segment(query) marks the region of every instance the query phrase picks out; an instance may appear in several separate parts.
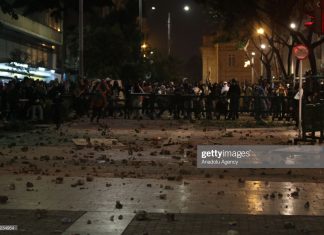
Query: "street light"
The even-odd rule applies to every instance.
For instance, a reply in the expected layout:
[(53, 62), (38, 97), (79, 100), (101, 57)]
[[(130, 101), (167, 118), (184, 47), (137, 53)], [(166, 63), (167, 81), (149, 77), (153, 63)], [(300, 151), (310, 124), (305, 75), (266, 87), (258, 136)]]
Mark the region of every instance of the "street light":
[(145, 42), (141, 45), (141, 47), (144, 51), (148, 46)]
[[(170, 57), (171, 53), (171, 12), (169, 12), (168, 15), (168, 22), (167, 20), (168, 28), (168, 54)], [(185, 12), (189, 12), (191, 9), (189, 5), (185, 5), (183, 8), (183, 9)]]
[[(261, 51), (261, 62), (260, 65), (261, 67), (260, 71), (261, 69), (260, 73), (262, 77), (263, 80), (264, 75), (263, 60), (263, 54)], [(266, 49), (266, 45), (265, 44), (261, 44), (260, 46), (261, 50), (265, 50)]]
[[(168, 28), (168, 54), (170, 57), (171, 53), (171, 13), (169, 10), (168, 14), (168, 18), (167, 22)], [(139, 2), (140, 14), (139, 12), (140, 18), (141, 30), (142, 32), (142, 1), (144, 0), (139, 0)], [(189, 12), (191, 11), (191, 7), (189, 5), (185, 5), (184, 4), (183, 9), (185, 12)], [(157, 9), (156, 6), (151, 6), (151, 10), (154, 11)], [(146, 49), (146, 47), (143, 47), (145, 43), (141, 46), (142, 49)]]
[(189, 12), (191, 8), (189, 7), (191, 6), (186, 5), (183, 7), (184, 11)]
[(83, 0), (79, 0), (79, 78), (82, 80), (84, 77), (84, 19), (83, 15), (84, 11), (84, 4)]
[(266, 32), (265, 31), (262, 27), (257, 29), (257, 33), (260, 35), (262, 35)]
[[(265, 33), (265, 32), (264, 28), (261, 27), (257, 29), (257, 33), (259, 36), (261, 42), (261, 35), (264, 35)], [(263, 59), (263, 54), (261, 51), (261, 56), (260, 67), (261, 65), (260, 73), (263, 79), (263, 61), (262, 63)], [(265, 50), (266, 49), (266, 45), (265, 44), (261, 44), (260, 46), (261, 50)]]
[[(291, 69), (291, 74), (293, 74), (293, 88), (294, 90), (296, 80), (295, 71), (294, 71), (295, 69), (294, 60), (295, 59), (291, 58), (291, 63), (290, 67), (291, 65), (290, 71)], [(296, 25), (293, 21), (290, 25), (290, 28), (293, 30), (295, 30), (297, 26)], [(294, 42), (293, 41), (293, 37), (291, 33), (290, 36), (290, 42), (293, 47)]]
[(252, 55), (251, 60), (251, 74), (252, 72), (251, 76), (252, 75), (251, 79), (251, 83), (253, 86), (255, 78), (254, 65), (254, 58), (256, 54), (257, 53), (253, 52), (250, 54)]
[(139, 20), (140, 32), (143, 33), (143, 0), (139, 0), (138, 2), (139, 6)]

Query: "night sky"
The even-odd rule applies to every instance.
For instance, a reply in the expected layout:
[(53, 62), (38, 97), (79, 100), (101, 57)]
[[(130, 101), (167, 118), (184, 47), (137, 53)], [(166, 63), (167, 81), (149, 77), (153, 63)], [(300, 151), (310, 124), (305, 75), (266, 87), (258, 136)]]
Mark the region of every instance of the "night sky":
[[(207, 31), (207, 19), (204, 15), (203, 8), (192, 0), (144, 0), (146, 9), (147, 24), (149, 28), (148, 39), (149, 44), (154, 48), (156, 48), (166, 55), (168, 46), (167, 35), (168, 30), (167, 23), (169, 11), (171, 14), (171, 33), (172, 43), (171, 54), (174, 56), (179, 58), (184, 61), (188, 61), (191, 57), (200, 55), (200, 48), (203, 34)], [(184, 12), (183, 7), (188, 4), (191, 8), (190, 12)], [(152, 6), (156, 7), (155, 11), (150, 10)]]

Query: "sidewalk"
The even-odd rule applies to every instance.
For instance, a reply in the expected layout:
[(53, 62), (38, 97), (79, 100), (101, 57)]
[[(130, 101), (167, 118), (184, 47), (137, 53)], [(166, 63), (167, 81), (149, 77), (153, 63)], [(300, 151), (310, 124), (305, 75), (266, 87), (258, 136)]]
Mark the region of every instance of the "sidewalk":
[[(70, 187), (79, 178), (64, 178), (63, 184), (55, 184), (55, 177), (43, 177), (39, 181), (33, 176), (27, 176), (22, 179), (15, 176), (0, 176), (0, 191), (9, 198), (8, 203), (0, 205), (0, 209), (23, 209), (30, 210), (35, 209), (75, 211), (83, 211), (87, 212), (66, 231), (64, 235), (82, 234), (103, 235), (120, 235), (133, 218), (136, 211), (143, 210), (153, 213), (164, 213), (219, 214), (287, 215), (324, 216), (324, 183), (300, 183), (278, 182), (247, 181), (243, 183), (233, 180), (197, 180), (181, 182), (161, 180), (141, 179), (123, 179), (95, 178), (93, 182), (85, 182), (83, 186)], [(33, 191), (26, 191), (26, 181), (34, 183)], [(17, 189), (9, 191), (8, 184), (15, 183)], [(123, 205), (121, 209), (116, 209), (116, 200)], [(308, 201), (309, 207), (305, 206)], [(90, 219), (91, 224), (87, 224)]]

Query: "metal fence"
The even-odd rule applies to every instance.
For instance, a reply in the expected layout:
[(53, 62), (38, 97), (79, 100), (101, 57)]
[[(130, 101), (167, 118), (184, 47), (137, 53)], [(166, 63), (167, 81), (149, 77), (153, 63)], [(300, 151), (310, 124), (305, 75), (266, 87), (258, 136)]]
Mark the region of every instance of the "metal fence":
[(221, 118), (222, 116), (227, 117), (230, 115), (246, 113), (257, 117), (266, 116), (270, 116), (274, 119), (281, 119), (285, 118), (290, 120), (296, 114), (297, 102), (293, 97), (275, 96), (239, 96), (235, 97), (217, 96), (206, 96), (184, 95), (170, 94), (172, 95), (143, 94), (133, 93), (126, 98), (124, 106), (125, 113), (136, 113), (141, 112), (155, 118), (163, 117), (161, 116), (167, 112), (177, 118), (185, 116), (194, 116), (197, 118), (205, 118), (209, 119), (214, 117), (217, 119)]
[[(119, 116), (126, 118), (138, 118), (144, 116), (154, 119), (162, 118), (166, 116), (170, 116), (176, 119), (183, 118), (213, 119), (230, 118), (235, 119), (234, 115), (249, 115), (257, 118), (270, 117), (274, 120), (292, 120), (297, 117), (298, 109), (298, 101), (291, 97), (285, 96), (240, 96), (232, 98), (224, 96), (203, 96), (172, 94), (168, 95), (148, 94), (132, 94), (126, 95), (125, 99), (108, 99), (108, 104), (104, 111), (105, 115)], [(66, 115), (70, 112), (74, 110), (76, 105), (81, 105), (71, 96), (65, 96), (62, 107)], [(20, 103), (20, 116), (24, 117), (27, 108), (25, 100)], [(45, 101), (44, 114), (51, 115), (51, 101)], [(82, 104), (84, 110), (89, 110), (90, 106)], [(305, 120), (308, 118), (305, 115)]]

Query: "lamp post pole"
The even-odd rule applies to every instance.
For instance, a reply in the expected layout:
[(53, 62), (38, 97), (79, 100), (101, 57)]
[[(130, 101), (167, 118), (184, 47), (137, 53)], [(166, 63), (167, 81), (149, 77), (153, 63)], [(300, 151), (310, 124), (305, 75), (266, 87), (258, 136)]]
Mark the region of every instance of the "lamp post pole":
[(295, 89), (296, 81), (295, 67), (294, 58), (292, 58), (291, 61), (291, 72), (293, 75), (293, 89)]
[[(262, 78), (263, 79), (264, 72), (262, 71), (264, 70), (263, 65), (263, 50), (267, 47), (263, 44), (261, 44), (261, 50), (260, 65), (261, 66), (260, 69), (260, 75)], [(262, 43), (261, 36), (262, 36), (266, 33), (265, 32), (264, 28), (261, 27), (257, 29), (257, 33), (259, 36), (260, 43)]]
[(265, 50), (267, 46), (265, 44), (261, 44), (261, 60), (260, 58), (261, 62), (260, 61), (261, 69), (260, 67), (261, 71), (261, 76), (263, 80), (264, 78), (264, 67), (263, 60), (264, 56), (263, 58), (264, 54), (263, 56), (264, 50)]
[(293, 49), (294, 55), (296, 56), (300, 63), (299, 66), (299, 98), (299, 110), (298, 121), (299, 137), (301, 140), (303, 131), (302, 128), (302, 115), (303, 97), (303, 60), (306, 59), (309, 54), (309, 49), (304, 45), (296, 45)]
[(168, 56), (172, 55), (171, 54), (171, 12), (169, 12), (168, 15)]
[(84, 26), (83, 17), (83, 0), (79, 0), (79, 78), (82, 80), (84, 77), (84, 39), (83, 30)]
[(139, 18), (140, 30), (142, 34), (143, 32), (143, 4), (142, 0), (139, 0)]
[[(291, 63), (290, 67), (291, 65), (290, 70), (292, 75), (293, 73), (293, 89), (295, 88), (296, 80), (295, 66), (294, 62), (294, 58), (291, 58)], [(290, 25), (290, 28), (293, 30), (295, 30), (297, 26), (293, 21)], [(291, 45), (293, 46), (294, 44), (293, 36), (291, 33), (290, 36), (289, 40)]]
[(299, 116), (298, 120), (299, 138), (302, 138), (302, 107), (303, 91), (303, 87), (302, 89), (303, 83), (302, 78), (303, 74), (303, 70), (302, 65), (303, 67), (303, 62), (304, 61), (300, 60), (299, 69)]
[(252, 54), (251, 63), (251, 71), (252, 69), (251, 74), (252, 72), (251, 76), (252, 74), (251, 79), (251, 83), (253, 86), (255, 78), (254, 67), (254, 57)]
[[(171, 26), (172, 28), (171, 19), (171, 11), (168, 12), (167, 27), (167, 37), (168, 43), (167, 41), (168, 47), (168, 56), (172, 55), (171, 54), (172, 43), (172, 39)], [(183, 8), (184, 11), (186, 12), (190, 12), (191, 9), (189, 5), (185, 5)], [(142, 7), (141, 4), (142, 0), (139, 0), (140, 6), (140, 25), (141, 23), (141, 13), (142, 15), (141, 11)], [(157, 8), (155, 6), (152, 6), (151, 8), (154, 12)]]

